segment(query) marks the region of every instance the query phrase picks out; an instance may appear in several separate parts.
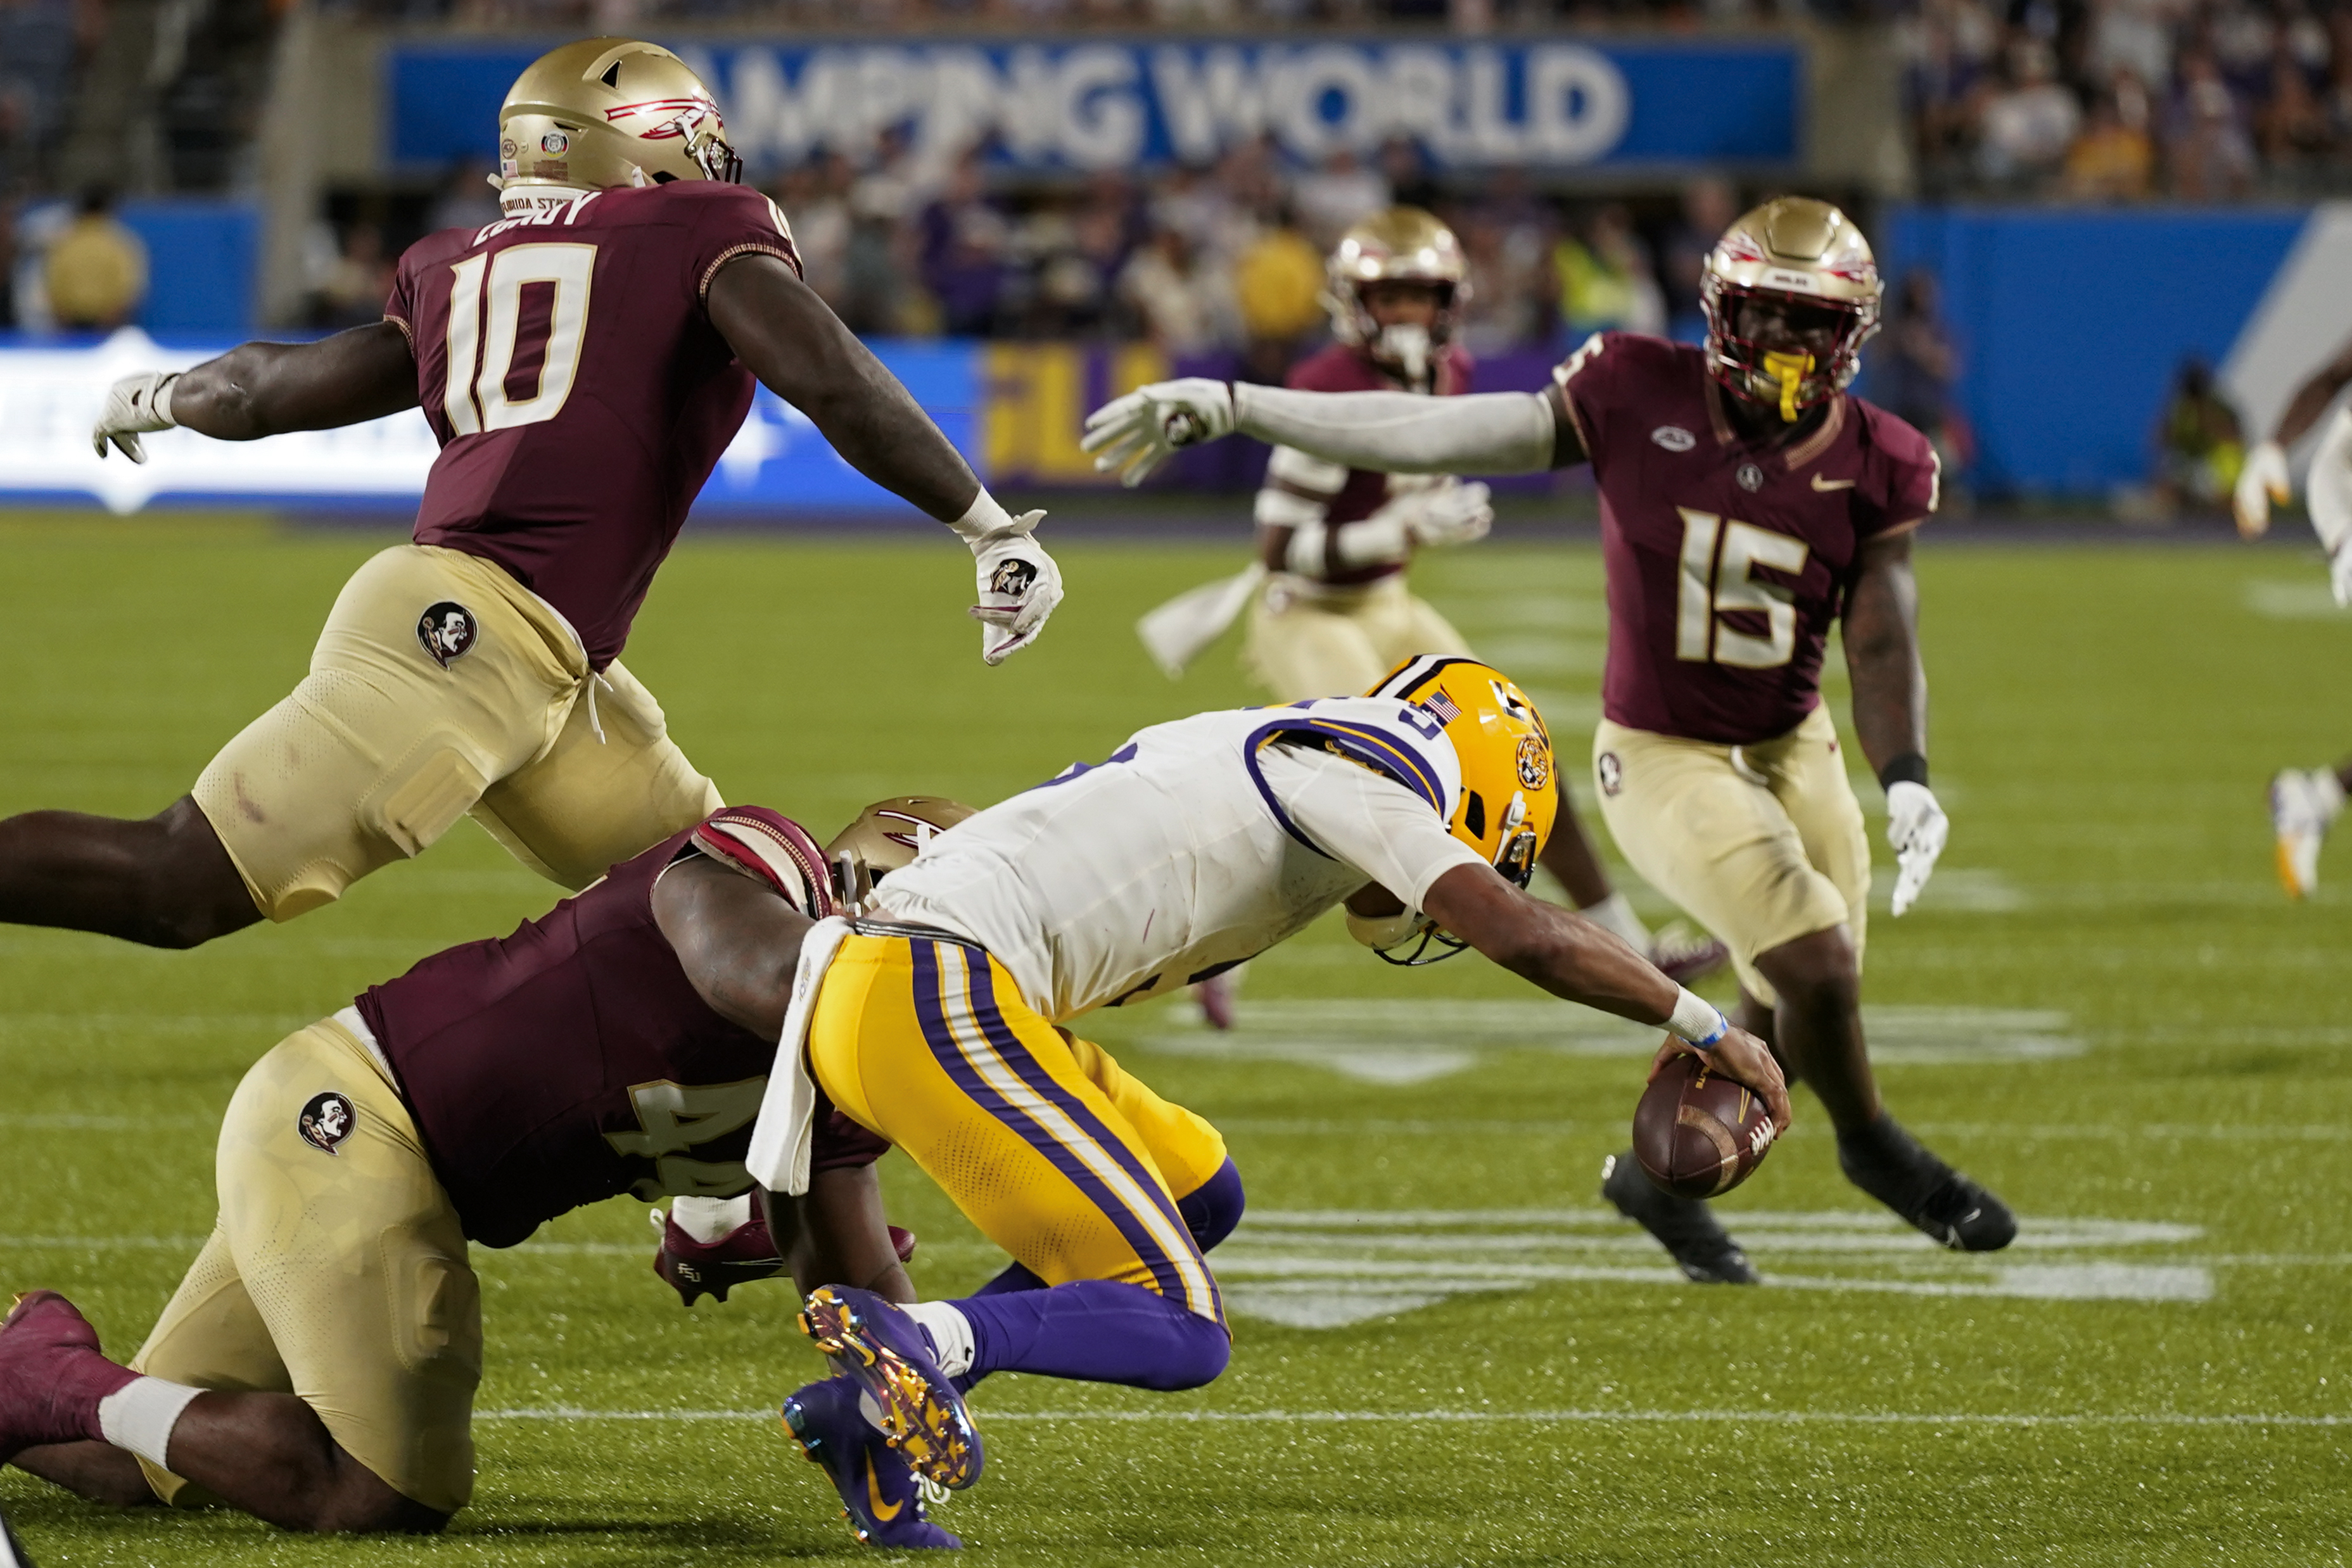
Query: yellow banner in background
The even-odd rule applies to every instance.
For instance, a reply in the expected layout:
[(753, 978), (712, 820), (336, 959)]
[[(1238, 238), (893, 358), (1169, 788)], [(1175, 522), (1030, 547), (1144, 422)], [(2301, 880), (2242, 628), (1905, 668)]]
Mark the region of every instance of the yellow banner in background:
[(985, 346), (982, 453), (990, 484), (1024, 483), (1060, 486), (1115, 486), (1115, 478), (1098, 474), (1078, 443), (1086, 415), (1096, 406), (1148, 382), (1168, 379), (1171, 370), (1164, 354), (1153, 345), (1090, 346), (1047, 343), (993, 342)]

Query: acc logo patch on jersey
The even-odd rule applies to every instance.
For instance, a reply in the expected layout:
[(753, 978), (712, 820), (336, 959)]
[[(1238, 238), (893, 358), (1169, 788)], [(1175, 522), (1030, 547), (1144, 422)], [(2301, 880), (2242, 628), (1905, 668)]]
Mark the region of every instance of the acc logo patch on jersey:
[(1751, 493), (1758, 491), (1763, 483), (1765, 477), (1762, 468), (1751, 462), (1741, 464), (1736, 471), (1735, 479), (1741, 488)]
[(338, 1154), (339, 1145), (350, 1136), (356, 1125), (356, 1112), (351, 1102), (340, 1092), (329, 1091), (314, 1095), (304, 1106), (298, 1118), (298, 1131), (305, 1142), (331, 1155)]
[(473, 649), (478, 636), (478, 623), (469, 610), (455, 601), (439, 601), (428, 607), (422, 614), (415, 629), (420, 646), (444, 670)]
[(1663, 425), (1651, 432), (1651, 439), (1654, 444), (1670, 452), (1684, 453), (1691, 451), (1696, 446), (1696, 437), (1688, 430), (1674, 425)]

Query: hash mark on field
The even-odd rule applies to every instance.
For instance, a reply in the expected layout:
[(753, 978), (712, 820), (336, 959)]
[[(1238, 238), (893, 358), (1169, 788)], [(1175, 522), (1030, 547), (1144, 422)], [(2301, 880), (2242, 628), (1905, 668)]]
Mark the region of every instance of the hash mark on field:
[[(2331, 1428), (2352, 1426), (2352, 1415), (2275, 1413), (2157, 1413), (1846, 1412), (1795, 1410), (1617, 1410), (1564, 1409), (1514, 1411), (1487, 1409), (1245, 1411), (1147, 1410), (987, 1411), (988, 1422), (1070, 1423), (1338, 1424), (1718, 1424), (2039, 1427), (2261, 1427)], [(475, 1419), (487, 1421), (643, 1422), (774, 1421), (772, 1410), (594, 1410), (570, 1406), (476, 1411)]]

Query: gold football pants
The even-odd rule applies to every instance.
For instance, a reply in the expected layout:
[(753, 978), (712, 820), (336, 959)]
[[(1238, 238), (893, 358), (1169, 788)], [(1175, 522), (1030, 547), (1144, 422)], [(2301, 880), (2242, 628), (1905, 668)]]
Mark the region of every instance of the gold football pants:
[(1251, 610), (1244, 659), (1254, 674), (1281, 702), (1364, 693), (1403, 661), (1423, 653), (1467, 654), (1471, 651), (1462, 635), (1435, 610), (1411, 593), (1401, 571), (1360, 588), (1305, 585), (1296, 577), (1277, 576), (1269, 581)]
[(1224, 1320), (1215, 1284), (1177, 1208), (1176, 1194), (1192, 1191), (1225, 1162), (1223, 1139), (1207, 1121), (1161, 1099), (1101, 1051), (1027, 1008), (1009, 974), (980, 949), (952, 941), (856, 935), (846, 939), (825, 974), (812, 1017), (808, 1049), (811, 1071), (839, 1111), (906, 1151), (991, 1240), (1050, 1284), (1100, 1279), (1140, 1285), (1220, 1323)]
[[(403, 1099), (359, 1039), (331, 1019), (295, 1032), (261, 1059), (242, 1080), (224, 1119), (215, 1161), (219, 1209), (216, 1227), (131, 1364), (135, 1371), (205, 1390), (292, 1392), (316, 1411), (339, 1446), (405, 1498), (451, 1514), (467, 1502), (475, 1477), (469, 1420), (482, 1361), (478, 1289), (457, 1215), (427, 1161)], [(163, 1501), (186, 1505), (206, 1500), (198, 1488), (142, 1459), (150, 1482)]]
[[(576, 636), (553, 611), (495, 564), (454, 549), (410, 544), (385, 550), (367, 561), (342, 589), (317, 643), (309, 674), (291, 694), (228, 742), (192, 790), (264, 915), (280, 922), (334, 900), (354, 881), (430, 845), (467, 812), (529, 868), (572, 890), (720, 807), (722, 798), (667, 737), (662, 709), (618, 661), (593, 676)], [(459, 627), (462, 640), (427, 632), (431, 628)]]
[(1742, 988), (1769, 1007), (1778, 994), (1755, 967), (1755, 956), (1811, 933), (1844, 925), (1860, 961), (1866, 936), (1871, 856), (1862, 811), (1845, 775), (1842, 748), (1826, 707), (1817, 706), (1794, 730), (1767, 742), (1735, 747), (1636, 730), (1602, 720), (1594, 737), (1595, 789), (1605, 822), (1629, 863), (1643, 879), (1696, 919), (1729, 948)]

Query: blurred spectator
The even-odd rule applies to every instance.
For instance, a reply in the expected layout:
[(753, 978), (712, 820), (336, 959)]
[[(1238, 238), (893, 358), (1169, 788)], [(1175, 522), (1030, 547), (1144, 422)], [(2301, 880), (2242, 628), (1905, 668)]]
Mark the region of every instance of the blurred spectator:
[(1996, 183), (2021, 183), (2059, 168), (2073, 142), (2081, 121), (2081, 109), (2073, 91), (2054, 79), (2054, 67), (2050, 49), (2038, 40), (2024, 38), (2013, 45), (2009, 55), (2009, 86), (1988, 98), (1982, 110), (1979, 161), (1984, 177)]
[(847, 193), (854, 181), (854, 172), (840, 154), (831, 153), (789, 171), (776, 188), (775, 198), (785, 214), (803, 267), (805, 282), (838, 311), (846, 287), (845, 267), (852, 226)]
[(425, 225), (428, 233), (455, 228), (478, 229), (499, 220), (501, 214), (497, 193), (488, 183), (488, 168), (479, 161), (468, 159), (457, 164), (430, 209)]
[(1958, 368), (1958, 356), (1940, 314), (1940, 288), (1933, 273), (1916, 267), (1905, 275), (1893, 293), (1886, 325), (1867, 360), (1870, 399), (1914, 426), (1928, 438), (1943, 465), (1948, 510), (1972, 456), (1967, 427), (1953, 400)]
[(2186, 504), (2208, 508), (2221, 505), (2231, 492), (2243, 461), (2242, 430), (2237, 412), (2214, 386), (2210, 368), (2201, 359), (2184, 360), (2158, 425), (2157, 500), (2166, 514)]
[(68, 329), (111, 329), (129, 321), (147, 293), (148, 260), (145, 246), (136, 235), (113, 215), (113, 194), (104, 188), (91, 188), (81, 196), (75, 217), (49, 246), (44, 268), (49, 314), (58, 327)]
[(1311, 242), (1328, 252), (1349, 227), (1391, 204), (1390, 182), (1378, 172), (1363, 167), (1352, 152), (1344, 148), (1332, 152), (1319, 169), (1297, 178), (1293, 186), (1293, 204), (1305, 232)]
[(987, 197), (977, 152), (968, 152), (956, 165), (939, 198), (924, 210), (919, 219), (922, 277), (938, 306), (945, 332), (961, 336), (986, 336), (992, 329), (997, 315), (1011, 230), (1005, 217)]
[(2211, 56), (2198, 54), (2182, 61), (2179, 89), (2171, 110), (2168, 152), (2176, 194), (2189, 201), (2227, 200), (2245, 194), (2254, 169), (2254, 151), (2236, 100)]
[(1380, 172), (1388, 183), (1391, 204), (1433, 209), (1439, 204), (1441, 194), (1419, 144), (1408, 137), (1392, 137), (1383, 143), (1379, 155)]
[(373, 222), (353, 223), (343, 235), (340, 255), (315, 292), (310, 311), (310, 326), (335, 330), (380, 319), (393, 281), (394, 263), (385, 256), (383, 232)]
[(1560, 317), (1572, 340), (1603, 329), (1661, 334), (1666, 326), (1665, 306), (1646, 251), (1632, 225), (1630, 215), (1622, 204), (1608, 204), (1594, 213), (1583, 235), (1562, 237), (1552, 253)]
[(2268, 98), (2256, 113), (2255, 127), (2263, 161), (2275, 170), (2299, 172), (2306, 161), (2325, 153), (2332, 140), (2330, 122), (2303, 58), (2297, 53), (2291, 30), (2282, 30), (2267, 75)]
[(1719, 238), (1739, 214), (1736, 192), (1727, 181), (1712, 175), (1695, 178), (1684, 187), (1681, 215), (1668, 233), (1663, 250), (1663, 267), (1670, 335), (1679, 340), (1696, 343), (1704, 338), (1705, 325), (1701, 311), (1700, 292), (1706, 259)]
[(1190, 241), (1178, 229), (1160, 228), (1127, 263), (1117, 282), (1119, 298), (1132, 314), (1142, 336), (1171, 357), (1200, 354), (1234, 342), (1239, 335), (1234, 304), (1220, 273), (1202, 265)]
[(1290, 223), (1287, 214), (1278, 214), (1276, 222), (1264, 230), (1240, 255), (1233, 270), (1235, 302), (1246, 339), (1251, 369), (1263, 379), (1278, 382), (1299, 340), (1323, 324), (1326, 316), (1319, 299), (1325, 287), (1325, 255)]
[(2094, 99), (2087, 123), (2068, 152), (2063, 169), (2065, 193), (2073, 199), (2091, 202), (2139, 200), (2150, 194), (2154, 181), (2157, 151), (2147, 129), (2147, 98), (2127, 72), (2119, 73), (2117, 89)]

